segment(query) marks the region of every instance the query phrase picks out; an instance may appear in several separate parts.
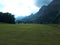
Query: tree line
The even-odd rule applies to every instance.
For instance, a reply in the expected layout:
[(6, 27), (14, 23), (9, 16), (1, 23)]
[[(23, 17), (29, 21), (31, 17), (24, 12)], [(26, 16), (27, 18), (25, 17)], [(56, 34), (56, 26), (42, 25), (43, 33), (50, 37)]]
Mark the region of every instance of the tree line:
[(13, 16), (12, 14), (7, 12), (7, 13), (0, 12), (0, 22), (3, 23), (9, 23), (14, 24), (15, 22), (14, 14)]

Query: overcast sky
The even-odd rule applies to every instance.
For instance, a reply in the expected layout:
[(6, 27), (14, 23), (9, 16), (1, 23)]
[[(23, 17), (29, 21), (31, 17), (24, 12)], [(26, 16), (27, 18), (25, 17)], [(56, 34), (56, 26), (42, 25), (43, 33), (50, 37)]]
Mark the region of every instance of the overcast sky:
[(47, 1), (43, 0), (0, 0), (0, 12), (7, 12), (11, 13), (15, 15), (15, 17), (20, 16), (26, 16), (31, 14), (32, 13), (36, 13), (39, 9), (41, 6), (41, 5), (48, 4), (46, 3), (51, 1), (49, 1), (45, 0)]

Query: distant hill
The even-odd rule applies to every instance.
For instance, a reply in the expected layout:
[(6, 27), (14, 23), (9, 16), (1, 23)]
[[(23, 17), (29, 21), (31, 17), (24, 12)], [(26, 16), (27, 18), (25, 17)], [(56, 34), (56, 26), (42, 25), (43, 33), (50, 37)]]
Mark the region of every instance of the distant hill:
[(16, 23), (17, 22), (21, 22), (24, 17), (25, 19), (25, 16), (19, 16), (15, 18)]

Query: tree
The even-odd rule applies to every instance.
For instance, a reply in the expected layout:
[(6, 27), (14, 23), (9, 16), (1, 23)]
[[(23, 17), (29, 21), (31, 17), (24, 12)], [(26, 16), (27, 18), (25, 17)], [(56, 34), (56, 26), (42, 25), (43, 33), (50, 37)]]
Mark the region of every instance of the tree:
[(6, 23), (10, 23), (14, 24), (15, 22), (14, 14), (13, 16), (12, 14), (7, 12), (8, 13), (4, 13), (0, 12), (0, 22)]

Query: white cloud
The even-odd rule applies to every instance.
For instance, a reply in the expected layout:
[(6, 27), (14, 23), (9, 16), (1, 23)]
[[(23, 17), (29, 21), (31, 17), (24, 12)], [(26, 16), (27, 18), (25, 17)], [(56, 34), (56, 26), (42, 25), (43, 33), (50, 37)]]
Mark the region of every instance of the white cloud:
[(8, 12), (14, 14), (16, 16), (22, 16), (29, 15), (29, 14), (37, 12), (39, 9), (39, 8), (34, 5), (34, 0), (0, 0), (0, 4), (4, 7), (2, 9), (1, 6), (0, 7), (1, 10), (0, 11), (4, 12)]

